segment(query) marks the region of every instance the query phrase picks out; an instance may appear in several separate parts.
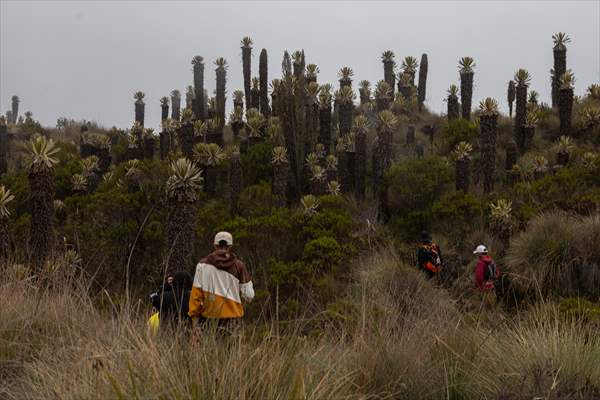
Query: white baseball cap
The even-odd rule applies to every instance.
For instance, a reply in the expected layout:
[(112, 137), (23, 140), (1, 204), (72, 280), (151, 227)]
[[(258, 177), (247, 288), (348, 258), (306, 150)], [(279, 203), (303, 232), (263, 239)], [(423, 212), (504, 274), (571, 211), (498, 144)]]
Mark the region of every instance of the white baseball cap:
[(223, 232), (218, 232), (215, 236), (214, 240), (214, 244), (218, 246), (221, 241), (225, 241), (228, 246), (232, 246), (233, 244), (233, 239), (232, 235), (228, 232), (222, 231)]
[(486, 246), (484, 245), (479, 245), (475, 250), (473, 253), (474, 254), (487, 254), (488, 252), (488, 250)]

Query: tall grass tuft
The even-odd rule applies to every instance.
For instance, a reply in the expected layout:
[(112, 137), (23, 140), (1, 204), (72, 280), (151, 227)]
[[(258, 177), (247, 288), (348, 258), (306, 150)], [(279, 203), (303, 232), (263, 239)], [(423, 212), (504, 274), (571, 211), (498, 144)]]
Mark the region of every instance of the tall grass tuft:
[(555, 211), (540, 215), (532, 220), (526, 229), (512, 240), (506, 256), (506, 260), (511, 272), (515, 275), (514, 281), (521, 289), (545, 294), (557, 294), (563, 296), (586, 296), (597, 298), (600, 294), (600, 214), (582, 217), (564, 212)]

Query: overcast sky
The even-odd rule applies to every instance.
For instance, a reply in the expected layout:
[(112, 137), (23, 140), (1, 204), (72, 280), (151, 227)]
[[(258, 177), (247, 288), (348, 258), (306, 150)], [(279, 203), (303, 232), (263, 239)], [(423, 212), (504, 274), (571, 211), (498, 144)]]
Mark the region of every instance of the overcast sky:
[(485, 97), (495, 97), (506, 110), (506, 84), (518, 68), (526, 68), (533, 76), (531, 88), (539, 92), (543, 101), (550, 101), (549, 70), (552, 66), (552, 33), (566, 31), (573, 41), (568, 45), (568, 66), (576, 75), (576, 94), (582, 94), (590, 84), (600, 82), (600, 1), (517, 1), (325, 2), (258, 2), (90, 1), (36, 2), (0, 0), (0, 112), (10, 109), (10, 97), (16, 93), (22, 100), (20, 113), (30, 109), (43, 124), (53, 126), (59, 116), (97, 121), (106, 126), (129, 127), (134, 119), (133, 92), (140, 89), (146, 93), (146, 126), (158, 128), (160, 117), (159, 99), (176, 88), (183, 92), (192, 81), (191, 58), (200, 54), (206, 59), (205, 84), (211, 94), (215, 86), (213, 60), (224, 56), (230, 64), (227, 77), (228, 109), (233, 90), (243, 88), (242, 80), (240, 38), (251, 36), (255, 43), (252, 64), (252, 75), (258, 75), (258, 56), (262, 48), (267, 48), (269, 59), (269, 80), (281, 75), (281, 59), (284, 50), (304, 49), (308, 63), (316, 63), (320, 68), (319, 82), (337, 83), (337, 72), (342, 65), (354, 68), (356, 82), (366, 78), (374, 83), (384, 77), (380, 54), (387, 49), (393, 50), (398, 61), (409, 54), (419, 59), (422, 53), (428, 53), (429, 67), (426, 104), (436, 112), (445, 110), (444, 96), (448, 85), (458, 82), (457, 62), (461, 56), (473, 56), (476, 62), (474, 104)]

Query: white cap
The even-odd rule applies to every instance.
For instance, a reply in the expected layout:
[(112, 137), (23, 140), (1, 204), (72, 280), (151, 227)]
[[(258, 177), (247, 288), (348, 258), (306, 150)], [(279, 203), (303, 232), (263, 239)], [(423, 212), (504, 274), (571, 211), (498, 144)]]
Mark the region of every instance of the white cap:
[(233, 239), (232, 235), (228, 232), (222, 231), (223, 232), (218, 232), (215, 236), (214, 240), (214, 244), (218, 246), (221, 241), (225, 241), (228, 246), (232, 246), (233, 244)]
[(474, 254), (487, 254), (488, 252), (488, 250), (486, 246), (484, 245), (479, 245), (475, 250), (473, 253)]

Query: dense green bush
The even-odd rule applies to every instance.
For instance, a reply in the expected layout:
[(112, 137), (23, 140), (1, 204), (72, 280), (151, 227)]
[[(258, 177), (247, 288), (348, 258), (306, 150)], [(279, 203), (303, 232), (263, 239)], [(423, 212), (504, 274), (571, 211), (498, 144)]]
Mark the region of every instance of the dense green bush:
[(461, 118), (449, 122), (442, 130), (442, 144), (440, 150), (442, 155), (447, 155), (455, 148), (457, 144), (463, 141), (470, 143), (476, 146), (478, 145), (477, 140), (479, 133), (477, 126), (474, 122), (471, 122)]
[(541, 179), (517, 184), (514, 189), (518, 214), (522, 220), (526, 221), (541, 211), (556, 209), (570, 210), (582, 213), (587, 213), (591, 210), (597, 209), (600, 204), (600, 163), (592, 168), (573, 166), (561, 168), (553, 174), (548, 174)]
[(484, 205), (480, 199), (470, 194), (466, 194), (461, 191), (455, 191), (446, 193), (432, 205), (431, 214), (431, 231), (441, 234), (450, 239), (455, 246), (462, 247), (465, 238), (471, 232), (481, 226), (484, 212)]
[(425, 158), (409, 160), (393, 166), (387, 175), (389, 186), (389, 200), (392, 217), (392, 228), (395, 233), (406, 239), (414, 239), (420, 231), (431, 227), (431, 220), (432, 206), (446, 191), (453, 181), (453, 172), (447, 159), (440, 157), (430, 156)]
[[(331, 288), (340, 283), (340, 272), (344, 271), (358, 251), (358, 244), (352, 235), (355, 225), (347, 205), (341, 197), (326, 196), (320, 197), (320, 207), (316, 214), (308, 216), (298, 209), (272, 207), (251, 207), (249, 210), (248, 205), (256, 205), (250, 194), (269, 199), (268, 185), (256, 185), (245, 190), (247, 201), (244, 215), (222, 222), (218, 229), (229, 230), (233, 235), (236, 242), (235, 248), (240, 256), (248, 265), (254, 276), (255, 285), (265, 299), (269, 299), (273, 307), (277, 297), (280, 304), (280, 316), (293, 316), (308, 294), (313, 297), (310, 306), (315, 311), (321, 309), (329, 302), (335, 300), (329, 294), (336, 291)], [(308, 304), (302, 310), (307, 311)]]
[(242, 216), (246, 217), (253, 216), (268, 215), (273, 208), (277, 206), (277, 199), (272, 193), (271, 186), (268, 182), (262, 181), (261, 183), (249, 186), (243, 190), (238, 201), (238, 213)]
[(262, 181), (270, 182), (272, 177), (272, 167), (271, 163), (272, 151), (273, 146), (268, 142), (262, 142), (249, 147), (247, 153), (241, 155), (241, 160), (244, 176), (244, 184), (248, 186), (260, 183)]

